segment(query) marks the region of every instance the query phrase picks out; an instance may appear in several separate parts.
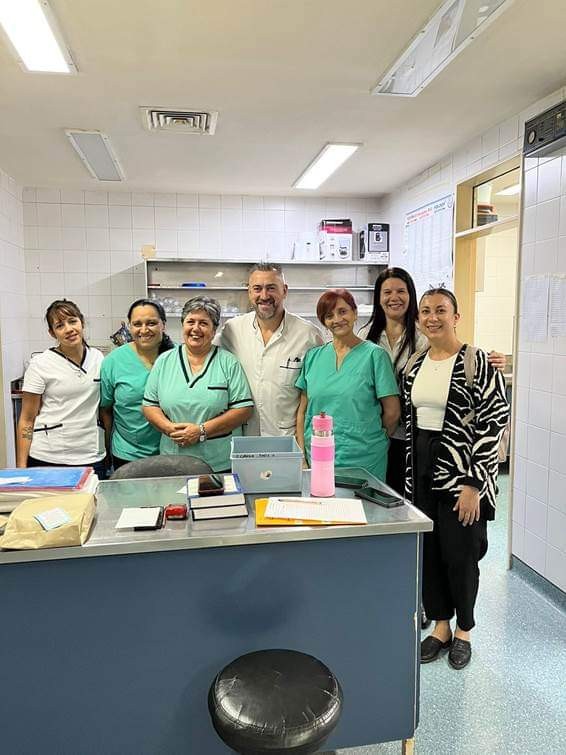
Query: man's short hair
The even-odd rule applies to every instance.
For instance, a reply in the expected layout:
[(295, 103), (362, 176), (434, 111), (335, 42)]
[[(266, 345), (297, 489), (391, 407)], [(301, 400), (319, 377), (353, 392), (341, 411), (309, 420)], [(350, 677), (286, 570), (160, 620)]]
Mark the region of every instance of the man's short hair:
[(285, 284), (285, 277), (281, 265), (277, 263), (273, 262), (262, 261), (257, 263), (252, 266), (249, 272), (248, 281), (253, 273), (258, 272), (272, 272), (279, 276)]

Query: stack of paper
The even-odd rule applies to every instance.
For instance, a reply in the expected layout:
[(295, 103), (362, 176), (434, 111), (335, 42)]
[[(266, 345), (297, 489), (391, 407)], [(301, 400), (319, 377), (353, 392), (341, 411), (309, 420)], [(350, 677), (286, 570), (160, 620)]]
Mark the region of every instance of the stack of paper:
[(0, 511), (11, 512), (22, 500), (52, 495), (57, 495), (64, 492), (80, 492), (95, 493), (99, 481), (97, 476), (93, 473), (92, 467), (30, 467), (28, 468), (12, 468), (0, 470)]
[(267, 499), (256, 499), (256, 524), (266, 526), (290, 526), (342, 524), (368, 524), (362, 501), (356, 498), (299, 498), (274, 497)]

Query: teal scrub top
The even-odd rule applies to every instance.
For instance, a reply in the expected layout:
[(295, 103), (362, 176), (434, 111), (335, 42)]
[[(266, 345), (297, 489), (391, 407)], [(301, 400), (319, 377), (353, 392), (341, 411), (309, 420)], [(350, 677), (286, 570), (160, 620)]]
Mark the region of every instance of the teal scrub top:
[(107, 355), (102, 362), (100, 377), (101, 381), (101, 394), (100, 405), (104, 408), (113, 408), (113, 424), (111, 440), (111, 450), (113, 455), (123, 460), (133, 460), (159, 454), (160, 434), (145, 418), (142, 409), (142, 402), (146, 383), (151, 370), (141, 361), (130, 344), (124, 344)]
[(347, 353), (339, 369), (336, 368), (336, 354), (332, 342), (312, 349), (305, 356), (301, 372), (295, 384), (308, 398), (305, 422), (305, 449), (309, 461), (313, 416), (325, 412), (333, 417), (335, 444), (335, 467), (363, 467), (381, 480), (385, 480), (389, 440), (381, 421), (382, 410), (380, 399), (387, 396), (398, 395), (399, 391), (389, 355), (382, 348), (371, 342), (362, 341)]
[[(181, 345), (163, 354), (157, 359), (147, 382), (143, 402), (144, 406), (159, 406), (171, 422), (188, 422), (199, 424), (216, 417), (230, 409), (253, 406), (250, 389), (241, 365), (231, 353), (213, 346), (201, 371), (193, 376), (187, 356), (185, 346)], [(160, 449), (161, 454), (193, 455), (198, 456), (208, 463), (214, 471), (228, 470), (231, 465), (230, 459), (231, 437), (241, 435), (242, 428), (238, 427), (228, 434), (188, 446), (180, 447), (166, 435), (161, 434)]]

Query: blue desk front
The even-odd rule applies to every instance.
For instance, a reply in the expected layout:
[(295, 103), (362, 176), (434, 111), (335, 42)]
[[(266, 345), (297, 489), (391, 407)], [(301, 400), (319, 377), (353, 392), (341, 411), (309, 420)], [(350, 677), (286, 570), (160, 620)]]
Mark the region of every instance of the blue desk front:
[(418, 636), (420, 539), (428, 521), (409, 507), (403, 507), (414, 531), (380, 534), (377, 522), (372, 535), (367, 528), (354, 528), (312, 529), (310, 539), (299, 539), (299, 530), (282, 541), (263, 531), (263, 541), (232, 545), (228, 534), (216, 530), (217, 547), (175, 544), (174, 549), (34, 561), (1, 564), (0, 575), (4, 610), (0, 630), (3, 653), (0, 707), (2, 711), (1, 748), (5, 753), (110, 754), (174, 754), (211, 755), (229, 752), (211, 728), (207, 707), (207, 692), (215, 673), (236, 656), (260, 648), (290, 648), (313, 654), (329, 666), (342, 683), (345, 700), (343, 716), (327, 747), (341, 748), (412, 737), (418, 721)]

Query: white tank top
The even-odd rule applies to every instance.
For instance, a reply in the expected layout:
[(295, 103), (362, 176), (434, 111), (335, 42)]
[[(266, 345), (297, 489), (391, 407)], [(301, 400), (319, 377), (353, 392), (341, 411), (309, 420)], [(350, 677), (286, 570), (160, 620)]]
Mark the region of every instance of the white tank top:
[(437, 431), (442, 430), (452, 373), (457, 353), (447, 359), (438, 361), (430, 359), (429, 354), (426, 355), (414, 381), (411, 394), (412, 405), (416, 408), (417, 418), (417, 425), (419, 429)]

